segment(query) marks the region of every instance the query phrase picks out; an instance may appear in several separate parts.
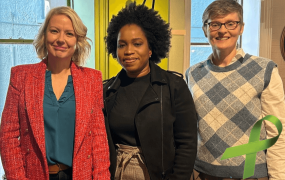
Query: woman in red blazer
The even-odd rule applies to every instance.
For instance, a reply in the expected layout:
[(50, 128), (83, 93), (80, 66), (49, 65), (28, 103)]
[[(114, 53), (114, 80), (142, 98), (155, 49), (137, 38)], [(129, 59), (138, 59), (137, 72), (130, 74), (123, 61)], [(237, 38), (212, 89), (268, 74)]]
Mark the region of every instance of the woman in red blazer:
[(90, 46), (86, 38), (87, 29), (74, 11), (68, 7), (60, 7), (51, 10), (42, 26), (34, 43), (39, 58), (44, 60), (36, 64), (16, 66), (11, 69), (11, 77), (1, 122), (0, 137), (0, 149), (3, 166), (8, 180), (69, 180), (74, 179), (78, 180), (109, 179), (109, 154), (102, 110), (103, 106), (101, 72), (80, 66), (86, 58), (90, 51)]

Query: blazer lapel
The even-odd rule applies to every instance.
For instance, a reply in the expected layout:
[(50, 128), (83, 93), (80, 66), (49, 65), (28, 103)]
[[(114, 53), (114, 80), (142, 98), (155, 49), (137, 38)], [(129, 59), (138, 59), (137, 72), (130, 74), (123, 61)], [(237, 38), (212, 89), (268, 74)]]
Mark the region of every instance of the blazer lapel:
[(95, 98), (93, 97), (89, 97), (87, 93), (85, 92), (91, 91), (90, 86), (88, 86), (89, 82), (86, 82), (84, 78), (82, 70), (78, 67), (72, 62), (71, 67), (71, 72), (73, 80), (74, 91), (76, 104), (75, 123), (75, 131), (74, 152), (74, 158), (78, 152), (78, 151), (83, 140), (86, 129), (88, 125), (88, 122), (90, 114), (88, 110), (88, 107), (92, 107), (88, 104), (91, 102), (88, 98)]
[(31, 74), (27, 73), (27, 75), (25, 83), (25, 92), (26, 108), (29, 119), (30, 125), (35, 139), (42, 153), (43, 157), (46, 157), (45, 144), (44, 122), (43, 113), (43, 100), (44, 96), (45, 80), (45, 75), (46, 67), (45, 60), (44, 60), (38, 64), (35, 65), (35, 68), (30, 70)]

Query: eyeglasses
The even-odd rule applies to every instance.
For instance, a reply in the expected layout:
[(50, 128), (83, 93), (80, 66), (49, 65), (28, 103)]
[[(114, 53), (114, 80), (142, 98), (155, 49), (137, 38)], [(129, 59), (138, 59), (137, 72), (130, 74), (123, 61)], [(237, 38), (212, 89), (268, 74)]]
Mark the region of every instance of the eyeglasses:
[(230, 21), (225, 23), (213, 22), (206, 23), (204, 24), (209, 25), (210, 30), (215, 31), (220, 29), (222, 25), (224, 25), (226, 29), (230, 30), (234, 30), (238, 25), (240, 22), (241, 21)]

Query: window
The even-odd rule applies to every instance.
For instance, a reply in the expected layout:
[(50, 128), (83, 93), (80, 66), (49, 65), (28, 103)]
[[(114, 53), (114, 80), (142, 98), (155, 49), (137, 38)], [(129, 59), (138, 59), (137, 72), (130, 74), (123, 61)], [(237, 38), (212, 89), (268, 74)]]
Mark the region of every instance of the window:
[[(215, 0), (191, 0), (191, 35), (190, 58), (190, 66), (200, 62), (206, 60), (211, 53), (212, 53), (212, 49), (207, 39), (204, 35), (202, 28), (203, 25), (202, 18), (203, 13), (207, 6)], [(235, 0), (243, 6), (244, 10), (244, 21), (248, 27), (245, 26), (245, 30), (243, 36), (246, 37), (247, 41), (242, 42), (242, 37), (238, 41), (238, 47), (242, 46), (245, 51), (253, 54), (254, 55), (258, 55), (259, 39), (258, 41), (259, 35), (259, 18), (255, 18), (260, 16), (258, 12), (260, 12), (260, 8), (258, 8), (260, 5), (260, 0), (253, 0), (244, 4), (244, 0)], [(253, 8), (257, 11), (249, 10)]]
[(214, 1), (215, 0), (202, 0), (204, 1), (198, 0), (191, 0), (191, 36), (190, 57), (190, 66), (191, 66), (199, 62), (206, 60), (208, 56), (212, 53), (212, 49), (209, 43), (208, 44), (208, 40), (204, 35), (204, 33), (202, 29), (203, 24), (202, 20), (202, 16), (204, 11), (208, 5)]
[(10, 68), (15, 65), (32, 63), (39, 62), (39, 60), (33, 48), (32, 42), (37, 33), (42, 21), (44, 18), (44, 14), (43, 10), (44, 2), (42, 1), (25, 1), (12, 0), (10, 1), (1, 1), (0, 4), (1, 8), (0, 15), (0, 54), (1, 58), (0, 65), (1, 68), (0, 73), (0, 109), (1, 115), (3, 109), (6, 96), (7, 88), (9, 83), (10, 73)]
[[(244, 29), (244, 31), (240, 39), (241, 39), (240, 42), (241, 46), (245, 52), (250, 54), (252, 55), (259, 56), (260, 38), (260, 34), (261, 20), (260, 22), (261, 16), (261, 0), (249, 0), (251, 1), (245, 0), (240, 0), (238, 1), (243, 7), (243, 19), (245, 24)], [(265, 24), (262, 21), (263, 25)]]

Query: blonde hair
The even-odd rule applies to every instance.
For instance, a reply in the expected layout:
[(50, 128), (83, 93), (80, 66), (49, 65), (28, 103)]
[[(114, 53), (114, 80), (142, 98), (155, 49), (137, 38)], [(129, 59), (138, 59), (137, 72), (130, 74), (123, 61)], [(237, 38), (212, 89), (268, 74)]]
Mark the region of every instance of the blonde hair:
[(207, 26), (206, 25), (205, 23), (207, 23), (209, 19), (213, 19), (217, 17), (224, 16), (225, 16), (231, 13), (235, 12), (237, 13), (240, 20), (240, 24), (242, 27), (243, 23), (243, 9), (241, 5), (237, 2), (234, 0), (215, 0), (206, 8), (203, 14), (202, 19), (203, 23), (203, 27)]
[(87, 40), (91, 41), (92, 42), (87, 36), (86, 38), (87, 31), (87, 27), (85, 26), (80, 18), (77, 14), (72, 8), (63, 6), (61, 7), (57, 7), (50, 10), (46, 17), (44, 22), (40, 28), (38, 34), (33, 42), (34, 47), (35, 45), (36, 52), (39, 58), (42, 59), (46, 57), (47, 57), (48, 52), (46, 46), (46, 32), (50, 19), (55, 15), (66, 15), (71, 21), (77, 38), (76, 47), (75, 51), (72, 57), (72, 61), (76, 64), (78, 65), (82, 65), (86, 62), (85, 61), (89, 56), (91, 48), (91, 46)]

